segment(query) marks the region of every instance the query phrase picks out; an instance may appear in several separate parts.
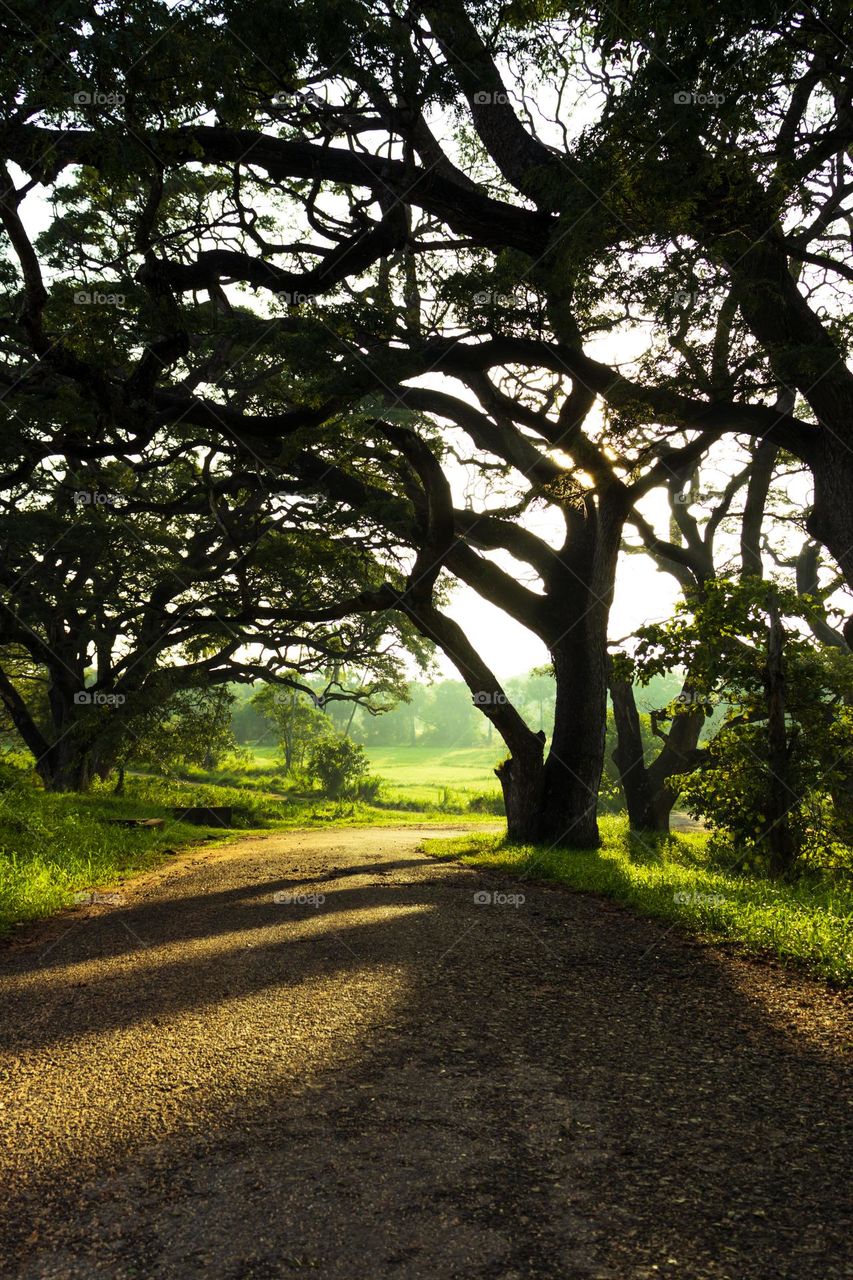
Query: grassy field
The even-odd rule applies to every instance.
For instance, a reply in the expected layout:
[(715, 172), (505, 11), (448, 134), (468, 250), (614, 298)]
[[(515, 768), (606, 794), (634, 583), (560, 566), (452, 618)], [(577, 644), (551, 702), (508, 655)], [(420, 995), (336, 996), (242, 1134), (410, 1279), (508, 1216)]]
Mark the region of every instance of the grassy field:
[(755, 876), (731, 874), (708, 856), (708, 837), (702, 832), (656, 840), (630, 838), (624, 817), (601, 818), (602, 848), (594, 852), (563, 849), (538, 850), (528, 846), (511, 846), (499, 835), (470, 834), (453, 840), (427, 840), (424, 847), (432, 854), (534, 880), (555, 882), (577, 890), (604, 894), (641, 913), (674, 921), (709, 939), (735, 941), (754, 953), (772, 954), (783, 961), (802, 964), (817, 975), (844, 986), (853, 982), (853, 887), (846, 875), (804, 874), (795, 884), (780, 884)]
[[(487, 805), (501, 796), (500, 786), (493, 769), (506, 752), (501, 747), (443, 748), (424, 746), (395, 746), (391, 747), (365, 747), (371, 773), (383, 779), (381, 803), (386, 806), (417, 807), (462, 812), (466, 811), (472, 799), (480, 798)], [(265, 785), (274, 791), (286, 785), (281, 773), (282, 763), (277, 748), (265, 744), (248, 746), (249, 761), (242, 782), (257, 787)], [(210, 775), (210, 780), (222, 783), (238, 780), (235, 770), (227, 767)]]
[(386, 779), (388, 795), (429, 804), (443, 804), (443, 796), (456, 794), (465, 802), (475, 795), (500, 795), (500, 785), (493, 768), (507, 752), (497, 747), (445, 748), (398, 746), (400, 747), (366, 748), (372, 772)]
[[(438, 810), (428, 803), (418, 808), (397, 809), (350, 802), (334, 802), (321, 797), (283, 797), (251, 787), (232, 787), (140, 776), (128, 777), (126, 795), (116, 798), (109, 787), (96, 786), (89, 795), (46, 794), (24, 774), (21, 781), (0, 789), (0, 937), (17, 923), (44, 917), (74, 902), (76, 894), (92, 892), (161, 863), (181, 848), (205, 842), (233, 839), (235, 832), (317, 826), (446, 824), (453, 810)], [(172, 805), (232, 806), (234, 817), (233, 828), (205, 827), (175, 821), (169, 816)], [(117, 818), (165, 818), (163, 828), (127, 828), (116, 824)], [(488, 821), (488, 815), (466, 815), (468, 821)]]

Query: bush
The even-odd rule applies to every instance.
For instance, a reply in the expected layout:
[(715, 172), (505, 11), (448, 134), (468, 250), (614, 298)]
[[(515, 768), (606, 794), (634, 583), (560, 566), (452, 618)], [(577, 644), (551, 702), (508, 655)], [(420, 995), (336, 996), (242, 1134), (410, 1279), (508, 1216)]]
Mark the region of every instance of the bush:
[(23, 785), (39, 785), (32, 758), (28, 752), (9, 750), (0, 753), (0, 791)]
[(503, 797), (500, 793), (483, 792), (472, 795), (468, 801), (468, 811), (476, 813), (484, 813), (502, 816), (506, 813)]
[(356, 786), (356, 798), (360, 801), (367, 804), (375, 804), (379, 798), (384, 779), (377, 775), (368, 775), (359, 781)]
[(319, 781), (325, 793), (334, 799), (344, 796), (354, 796), (367, 781), (369, 764), (367, 756), (363, 748), (346, 737), (330, 737), (318, 740), (311, 748), (308, 765), (310, 775)]

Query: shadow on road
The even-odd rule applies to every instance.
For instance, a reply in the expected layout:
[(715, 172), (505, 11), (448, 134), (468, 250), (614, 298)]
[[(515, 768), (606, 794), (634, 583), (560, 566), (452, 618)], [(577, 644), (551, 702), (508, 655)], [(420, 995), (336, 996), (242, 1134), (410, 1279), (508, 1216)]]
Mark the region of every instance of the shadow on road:
[[(417, 857), (411, 833), (399, 833), (384, 859), (366, 836), (345, 856), (318, 832), (297, 848), (284, 837), (161, 885), (151, 899), (82, 919), (46, 953), (24, 949), (1, 956), (3, 1041), (11, 1065), (6, 1106), (16, 1105), (2, 1227), (22, 1259), (3, 1274), (37, 1276), (390, 1277), (427, 1279), (549, 1277), (832, 1280), (844, 1273), (845, 1102), (831, 997), (807, 983), (726, 958), (597, 899), (477, 874)], [(796, 1030), (805, 1017), (825, 1020), (811, 1039)], [(523, 904), (498, 900), (522, 891)]]

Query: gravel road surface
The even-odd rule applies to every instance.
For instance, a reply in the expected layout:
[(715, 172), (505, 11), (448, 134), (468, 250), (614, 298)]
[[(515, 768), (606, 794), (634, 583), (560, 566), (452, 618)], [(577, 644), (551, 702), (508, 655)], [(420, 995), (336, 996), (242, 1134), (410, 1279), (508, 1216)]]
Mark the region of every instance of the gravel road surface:
[(844, 1086), (845, 1011), (841, 996), (800, 976), (714, 948), (599, 899), (437, 862), (417, 851), (427, 831), (410, 828), (278, 833), (188, 853), (120, 888), (118, 899), (84, 904), (20, 935), (0, 950), (1, 1275), (30, 1280), (91, 1277), (246, 1280), (315, 1276), (328, 1280), (837, 1280), (848, 1276), (849, 1098)]

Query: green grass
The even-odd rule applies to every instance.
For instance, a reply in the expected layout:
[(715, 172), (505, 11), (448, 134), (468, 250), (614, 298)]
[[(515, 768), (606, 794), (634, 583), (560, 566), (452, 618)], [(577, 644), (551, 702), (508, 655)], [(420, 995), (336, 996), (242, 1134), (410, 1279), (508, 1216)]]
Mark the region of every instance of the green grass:
[(465, 748), (438, 748), (422, 746), (396, 746), (392, 747), (369, 747), (365, 749), (373, 770), (399, 786), (420, 785), (449, 786), (462, 790), (500, 790), (493, 768), (506, 753), (506, 748), (481, 746)]
[[(378, 808), (464, 814), (482, 812), (493, 815), (502, 813), (501, 789), (493, 768), (506, 752), (497, 747), (439, 748), (424, 746), (366, 747), (371, 773), (383, 779), (377, 802)], [(249, 762), (227, 761), (212, 771), (193, 768), (184, 770), (182, 776), (194, 783), (247, 788), (301, 800), (311, 799), (294, 789), (294, 783), (285, 775), (281, 758), (276, 746), (248, 746)]]
[[(418, 803), (428, 806), (441, 805), (445, 796), (458, 796), (461, 808), (474, 796), (500, 796), (500, 785), (493, 769), (506, 752), (500, 745), (463, 748), (417, 746), (365, 747), (371, 772), (382, 777), (385, 783), (384, 794), (388, 802), (398, 799), (407, 804)], [(245, 771), (249, 777), (284, 780), (281, 758), (276, 746), (249, 746), (250, 762)], [(224, 771), (220, 770), (214, 776), (222, 777)]]
[[(75, 893), (117, 883), (128, 876), (161, 864), (168, 857), (164, 852), (204, 842), (232, 840), (242, 832), (320, 826), (365, 826), (448, 823), (449, 813), (435, 810), (396, 810), (349, 802), (337, 803), (321, 798), (290, 798), (270, 796), (247, 787), (233, 788), (139, 776), (128, 777), (126, 796), (116, 798), (107, 786), (86, 795), (44, 793), (23, 770), (20, 779), (0, 789), (0, 936), (8, 933), (16, 923), (41, 918), (73, 903)], [(234, 830), (175, 822), (168, 813), (172, 805), (225, 805), (234, 808)], [(110, 825), (109, 819), (124, 817), (167, 817), (164, 828), (139, 829)]]
[(222, 836), (222, 830), (168, 821), (161, 829), (138, 829), (109, 825), (109, 818), (163, 816), (161, 805), (140, 800), (118, 799), (102, 794), (87, 796), (47, 794), (24, 782), (5, 789), (0, 796), (0, 935), (7, 933), (15, 923), (43, 917), (73, 902), (75, 893), (118, 882), (126, 876), (159, 864), (165, 859), (164, 851)]
[(606, 817), (600, 820), (603, 844), (597, 852), (554, 849), (543, 851), (527, 846), (511, 846), (500, 836), (473, 834), (450, 840), (432, 839), (424, 843), (429, 853), (535, 880), (556, 882), (579, 891), (600, 893), (642, 913), (672, 921), (713, 940), (732, 940), (757, 953), (771, 953), (783, 961), (802, 964), (818, 975), (842, 986), (853, 981), (853, 885), (844, 873), (833, 876), (806, 873), (794, 884), (778, 884), (758, 876), (732, 875), (709, 857), (705, 833), (692, 833), (653, 841), (630, 838), (624, 818)]

